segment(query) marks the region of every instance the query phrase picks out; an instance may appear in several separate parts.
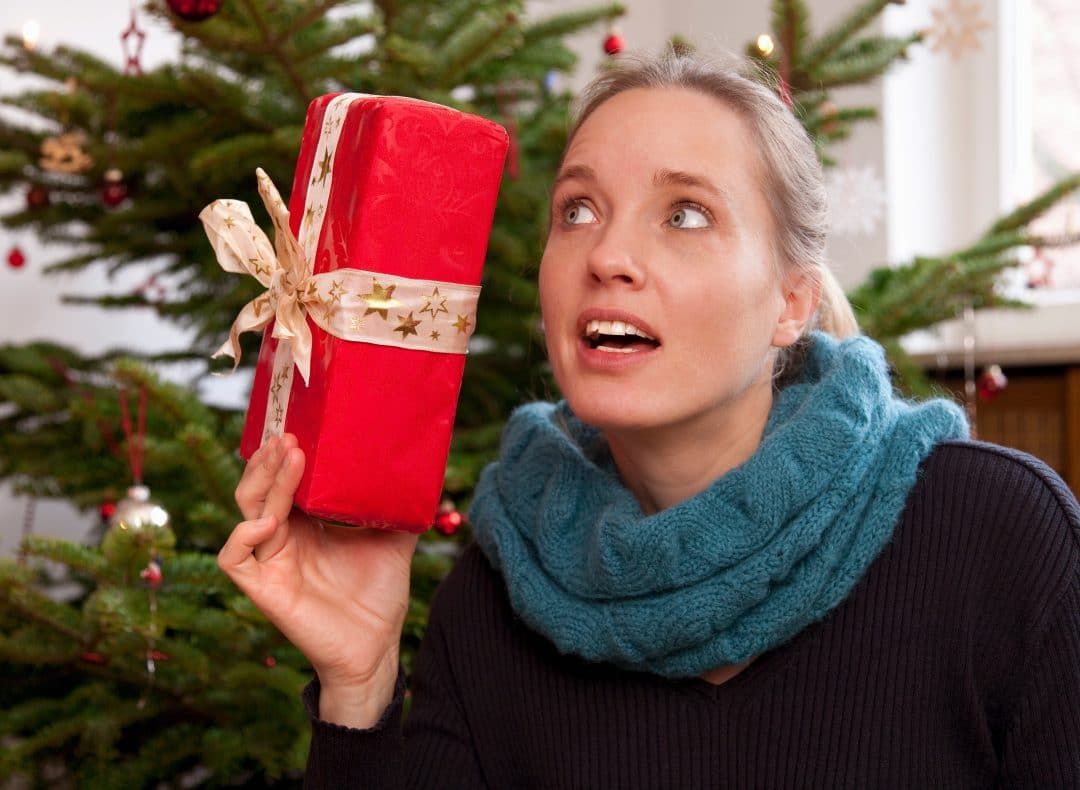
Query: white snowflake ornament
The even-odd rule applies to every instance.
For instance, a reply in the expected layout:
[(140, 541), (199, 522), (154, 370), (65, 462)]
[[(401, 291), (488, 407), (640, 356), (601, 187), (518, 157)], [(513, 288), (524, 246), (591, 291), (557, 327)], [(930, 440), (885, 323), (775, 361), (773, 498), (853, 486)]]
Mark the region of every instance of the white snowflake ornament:
[(967, 50), (978, 51), (980, 47), (980, 34), (990, 27), (990, 23), (981, 17), (980, 3), (976, 1), (968, 2), (961, 0), (947, 0), (946, 6), (930, 9), (934, 19), (933, 27), (927, 33), (931, 50), (936, 52), (945, 50), (953, 60), (960, 58)]
[(844, 235), (869, 235), (873, 233), (883, 216), (886, 199), (885, 187), (872, 166), (835, 168), (827, 174), (826, 182), (829, 204), (830, 231)]

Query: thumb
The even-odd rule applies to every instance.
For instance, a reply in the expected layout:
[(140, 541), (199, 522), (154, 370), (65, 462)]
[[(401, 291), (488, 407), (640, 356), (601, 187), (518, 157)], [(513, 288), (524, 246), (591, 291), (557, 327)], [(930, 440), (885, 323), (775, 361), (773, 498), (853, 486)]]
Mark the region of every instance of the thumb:
[(275, 516), (269, 515), (257, 519), (241, 522), (236, 526), (217, 556), (218, 566), (247, 594), (250, 588), (257, 586), (261, 573), (261, 567), (254, 554), (254, 549), (272, 536), (277, 528), (278, 522)]

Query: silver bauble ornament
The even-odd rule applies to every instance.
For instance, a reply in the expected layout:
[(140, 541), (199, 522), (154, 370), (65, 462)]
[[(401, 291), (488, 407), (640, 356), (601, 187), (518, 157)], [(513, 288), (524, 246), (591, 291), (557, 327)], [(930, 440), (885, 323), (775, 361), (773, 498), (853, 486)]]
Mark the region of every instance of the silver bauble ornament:
[(116, 526), (122, 529), (138, 530), (143, 529), (161, 529), (170, 526), (170, 517), (167, 511), (159, 504), (150, 499), (150, 489), (144, 485), (136, 485), (129, 488), (126, 497), (117, 503), (115, 511), (109, 520), (110, 526)]
[(156, 556), (169, 552), (175, 544), (175, 537), (170, 527), (170, 518), (168, 513), (161, 505), (150, 498), (149, 487), (136, 485), (128, 489), (127, 496), (117, 503), (115, 511), (109, 519), (109, 528), (104, 535), (101, 547), (105, 556), (113, 562), (130, 563), (135, 572)]

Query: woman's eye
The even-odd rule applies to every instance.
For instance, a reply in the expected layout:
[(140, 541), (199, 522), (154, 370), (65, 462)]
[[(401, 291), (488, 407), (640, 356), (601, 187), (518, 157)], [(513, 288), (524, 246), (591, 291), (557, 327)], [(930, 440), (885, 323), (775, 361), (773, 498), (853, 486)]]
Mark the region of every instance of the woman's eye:
[(587, 224), (596, 222), (596, 218), (592, 211), (585, 205), (581, 203), (574, 203), (567, 207), (563, 213), (563, 218), (566, 223), (571, 225), (582, 224)]
[(669, 223), (672, 227), (679, 228), (700, 228), (707, 227), (709, 223), (708, 217), (702, 209), (689, 206), (680, 206), (673, 211), (669, 218)]

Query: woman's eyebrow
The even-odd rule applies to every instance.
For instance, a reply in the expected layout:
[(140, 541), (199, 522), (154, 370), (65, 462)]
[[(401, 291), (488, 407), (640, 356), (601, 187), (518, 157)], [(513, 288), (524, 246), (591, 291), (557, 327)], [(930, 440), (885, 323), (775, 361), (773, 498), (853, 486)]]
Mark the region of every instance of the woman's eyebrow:
[(589, 166), (582, 164), (577, 164), (566, 167), (558, 173), (553, 183), (553, 187), (556, 187), (563, 182), (569, 180), (575, 180), (595, 182), (596, 178), (595, 171)]
[(656, 172), (653, 177), (653, 186), (658, 187), (677, 185), (696, 187), (710, 193), (723, 202), (726, 208), (732, 204), (728, 193), (712, 181), (704, 176), (684, 171), (661, 169)]

